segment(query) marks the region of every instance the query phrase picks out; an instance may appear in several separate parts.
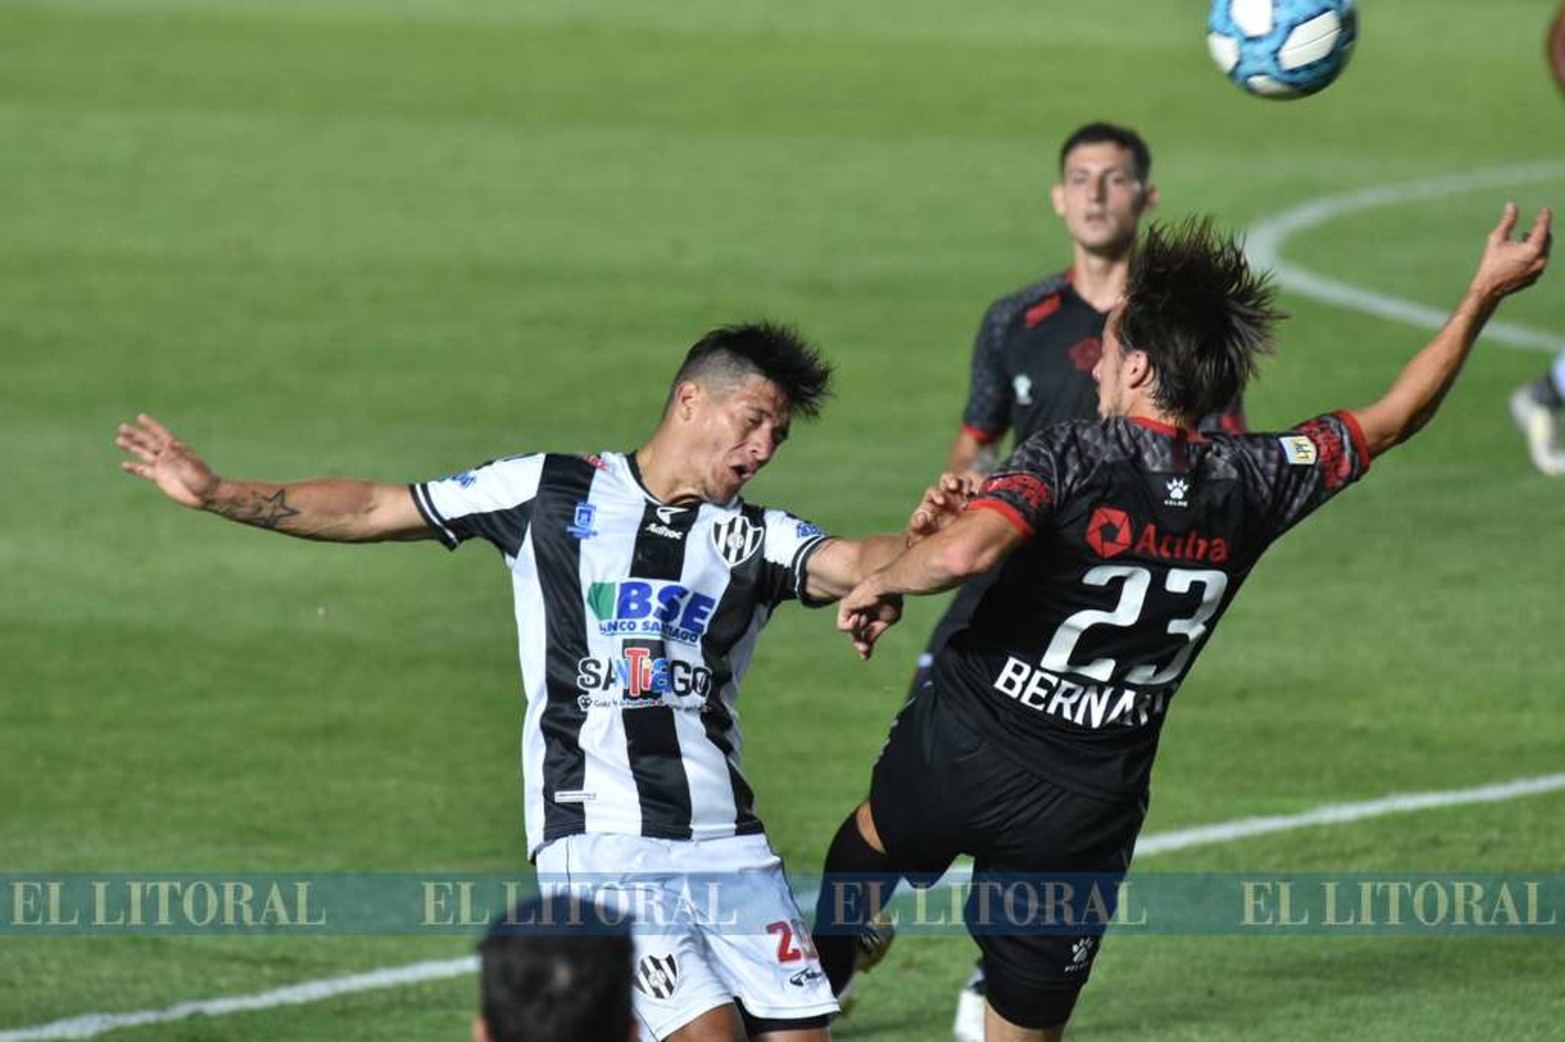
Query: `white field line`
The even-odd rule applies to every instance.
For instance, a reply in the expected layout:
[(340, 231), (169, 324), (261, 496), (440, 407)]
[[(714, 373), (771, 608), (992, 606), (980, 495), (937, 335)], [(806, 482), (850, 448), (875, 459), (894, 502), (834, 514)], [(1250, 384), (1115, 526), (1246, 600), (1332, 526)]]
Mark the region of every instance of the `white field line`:
[[(1565, 163), (1554, 162), (1506, 168), (1380, 187), (1318, 199), (1252, 225), (1248, 232), (1246, 250), (1256, 265), (1272, 268), (1288, 289), (1317, 300), (1423, 328), (1439, 329), (1447, 315), (1436, 309), (1330, 280), (1282, 261), (1280, 248), (1293, 235), (1349, 213), (1479, 189), (1565, 178)], [(450, 978), (477, 971), (475, 957), (423, 962), (355, 975), (311, 981), (252, 995), (181, 1003), (161, 1009), (124, 1013), (91, 1013), (36, 1026), (0, 1031), (0, 1042), (44, 1042), (48, 1040), (93, 1038), (117, 1028), (172, 1022), (199, 1015), (216, 1016), (308, 1003), (357, 992)], [(1565, 789), (1565, 773), (1464, 790), (1397, 795), (1367, 802), (1323, 806), (1295, 815), (1252, 818), (1144, 836), (1137, 843), (1137, 859), (1166, 852), (1306, 827), (1345, 823), (1432, 808), (1501, 801)], [(1505, 323), (1490, 322), (1484, 335), (1511, 345), (1553, 352), (1565, 351), (1565, 338)], [(957, 869), (941, 881), (946, 885), (970, 875), (970, 870)], [(814, 904), (814, 894), (800, 895), (804, 906)]]
[[(1247, 234), (1246, 252), (1256, 266), (1272, 268), (1286, 289), (1312, 299), (1424, 329), (1439, 330), (1448, 318), (1447, 311), (1338, 282), (1285, 262), (1280, 252), (1285, 242), (1298, 233), (1346, 215), (1407, 202), (1426, 200), (1486, 188), (1501, 188), (1565, 178), (1565, 162), (1547, 162), (1387, 185), (1316, 199), (1252, 225)], [(1490, 321), (1483, 337), (1512, 346), (1555, 353), (1565, 351), (1565, 337), (1505, 322)]]
[[(250, 995), (181, 1003), (161, 1009), (124, 1013), (91, 1013), (40, 1025), (0, 1031), (0, 1042), (44, 1042), (50, 1040), (94, 1038), (113, 1029), (173, 1022), (200, 1015), (217, 1016), (309, 1003), (352, 993), (446, 979), (475, 972), (478, 964), (474, 956), (447, 960), (422, 962), (349, 976), (317, 980)], [(1348, 823), (1421, 810), (1506, 801), (1565, 789), (1565, 774), (1556, 774), (1467, 789), (1391, 795), (1370, 801), (1324, 805), (1297, 814), (1249, 818), (1147, 835), (1137, 843), (1137, 861), (1162, 853), (1291, 830)], [(970, 878), (971, 869), (955, 869), (938, 884), (945, 886)], [(813, 906), (816, 894), (800, 894), (801, 906)]]

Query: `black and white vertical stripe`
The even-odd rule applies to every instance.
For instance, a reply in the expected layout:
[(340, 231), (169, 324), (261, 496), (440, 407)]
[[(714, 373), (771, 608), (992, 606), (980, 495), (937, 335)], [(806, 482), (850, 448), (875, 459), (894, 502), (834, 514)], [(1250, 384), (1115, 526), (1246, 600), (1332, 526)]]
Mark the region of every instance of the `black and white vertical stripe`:
[[(739, 686), (761, 630), (778, 603), (801, 596), (808, 559), (824, 538), (819, 531), (787, 513), (744, 504), (672, 506), (660, 503), (643, 488), (629, 458), (606, 453), (602, 458), (544, 455), (503, 460), (445, 480), (413, 486), (414, 501), (448, 546), (479, 535), (500, 547), (512, 576), (527, 708), (522, 741), (529, 852), (556, 838), (582, 832), (620, 833), (671, 839), (712, 838), (763, 831), (741, 763), (742, 741), (735, 707)], [(618, 627), (619, 593), (626, 582), (647, 583), (655, 593), (677, 583), (679, 596), (710, 598), (698, 635)], [(627, 682), (629, 657), (712, 678), (705, 694), (651, 693)]]

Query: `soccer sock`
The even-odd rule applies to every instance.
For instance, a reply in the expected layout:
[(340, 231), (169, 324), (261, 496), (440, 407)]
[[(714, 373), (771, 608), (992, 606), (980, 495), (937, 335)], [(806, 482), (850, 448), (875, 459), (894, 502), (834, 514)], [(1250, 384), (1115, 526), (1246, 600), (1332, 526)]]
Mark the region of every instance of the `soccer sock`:
[(891, 897), (900, 875), (891, 868), (891, 857), (872, 848), (859, 831), (855, 813), (850, 813), (839, 828), (827, 852), (817, 906), (813, 936), (822, 967), (827, 975), (834, 994), (839, 994), (852, 978), (861, 930)]
[(1565, 406), (1565, 353), (1561, 353), (1556, 359), (1550, 370), (1539, 383), (1540, 398), (1549, 408), (1558, 410)]

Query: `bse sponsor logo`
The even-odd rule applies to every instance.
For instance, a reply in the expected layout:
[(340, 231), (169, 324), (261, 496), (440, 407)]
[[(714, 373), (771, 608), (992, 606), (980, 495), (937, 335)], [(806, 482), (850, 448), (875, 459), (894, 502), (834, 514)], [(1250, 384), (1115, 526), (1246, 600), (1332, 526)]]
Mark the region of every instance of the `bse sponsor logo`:
[(711, 669), (678, 659), (655, 657), (649, 649), (629, 647), (618, 657), (605, 656), (582, 658), (578, 663), (579, 707), (585, 710), (591, 707), (658, 705), (667, 697), (690, 698), (703, 703), (711, 690), (713, 675)]
[(731, 569), (743, 563), (755, 554), (764, 539), (764, 530), (742, 515), (736, 515), (731, 518), (714, 523), (711, 530), (714, 546), (719, 554)]
[(649, 636), (691, 645), (699, 644), (706, 632), (717, 603), (715, 599), (673, 582), (632, 580), (621, 582), (595, 582), (590, 585), (587, 597), (588, 606), (598, 621), (599, 634), (607, 636)]
[(1013, 657), (1009, 657), (991, 686), (1025, 708), (1061, 718), (1081, 727), (1097, 730), (1111, 726), (1136, 727), (1144, 726), (1163, 713), (1167, 699), (1163, 692), (1150, 693), (1106, 684), (1081, 684)]
[(1098, 944), (1098, 938), (1091, 936), (1085, 936), (1077, 939), (1072, 946), (1071, 953), (1071, 961), (1065, 968), (1065, 973), (1075, 973), (1085, 971), (1090, 964)]
[(454, 483), (464, 489), (469, 488), (478, 481), (477, 474), (472, 470), (450, 475), (440, 479), (441, 482), (450, 483)]
[(1315, 444), (1309, 437), (1301, 435), (1280, 437), (1285, 457), (1290, 464), (1305, 466), (1313, 465), (1317, 462), (1318, 452)]
[(1124, 511), (1111, 507), (1098, 507), (1088, 522), (1086, 540), (1090, 548), (1102, 558), (1111, 559), (1130, 551), (1141, 557), (1172, 561), (1196, 561), (1220, 564), (1230, 560), (1230, 546), (1224, 537), (1207, 537), (1194, 530), (1179, 534), (1161, 532), (1153, 522), (1144, 523), (1137, 535), (1132, 521)]
[(677, 989), (679, 972), (675, 956), (671, 953), (663, 956), (647, 955), (639, 961), (633, 985), (645, 996), (657, 1000), (669, 1000)]
[(796, 537), (800, 539), (810, 538), (825, 535), (824, 530), (820, 527), (807, 521), (799, 520), (796, 526)]

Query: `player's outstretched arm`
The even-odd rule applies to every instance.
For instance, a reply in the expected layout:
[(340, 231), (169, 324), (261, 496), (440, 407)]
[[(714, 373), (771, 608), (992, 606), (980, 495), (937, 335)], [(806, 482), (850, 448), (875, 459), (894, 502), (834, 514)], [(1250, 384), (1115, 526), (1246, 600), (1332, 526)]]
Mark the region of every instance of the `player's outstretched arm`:
[(817, 551), (810, 561), (806, 591), (811, 600), (819, 603), (837, 600), (855, 587), (870, 574), (884, 567), (906, 549), (940, 531), (960, 515), (973, 493), (973, 485), (960, 475), (948, 473), (942, 475), (933, 486), (926, 490), (911, 515), (904, 533), (898, 536), (878, 535), (861, 540), (833, 539)]
[(420, 515), (406, 486), (341, 479), (325, 479), (283, 484), (231, 480), (220, 477), (208, 464), (153, 417), (143, 414), (133, 423), (121, 424), (114, 443), (134, 458), (121, 462), (122, 469), (150, 481), (172, 500), (190, 508), (208, 511), (238, 522), (313, 540), (350, 542), (430, 538), (436, 536)]
[(961, 517), (872, 574), (844, 597), (839, 604), (837, 628), (847, 633), (862, 658), (869, 659), (875, 641), (900, 618), (903, 594), (921, 595), (942, 592), (995, 567), (1026, 538), (1007, 518), (985, 509), (966, 512)]
[(1505, 297), (1535, 283), (1547, 266), (1551, 243), (1552, 209), (1542, 208), (1530, 232), (1520, 241), (1512, 239), (1518, 216), (1516, 205), (1507, 202), (1498, 224), (1488, 237), (1483, 255), (1466, 295), (1438, 335), (1411, 360), (1378, 403), (1353, 412), (1363, 430), (1370, 454), (1375, 457), (1411, 437), (1431, 419), (1457, 376), (1481, 330)]

